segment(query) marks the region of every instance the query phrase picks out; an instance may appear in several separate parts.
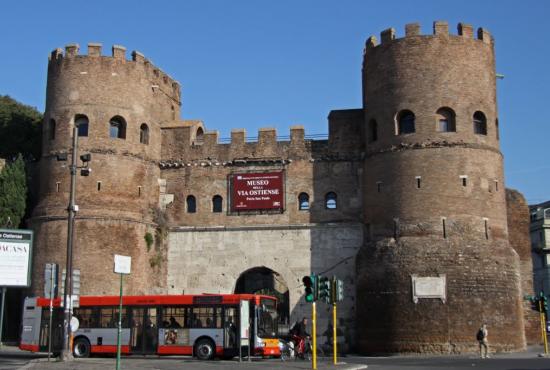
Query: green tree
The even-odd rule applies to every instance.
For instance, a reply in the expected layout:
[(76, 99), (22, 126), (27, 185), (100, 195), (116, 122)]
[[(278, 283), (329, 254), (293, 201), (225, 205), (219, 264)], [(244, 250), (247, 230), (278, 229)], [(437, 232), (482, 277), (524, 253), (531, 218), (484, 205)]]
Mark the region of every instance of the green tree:
[(0, 227), (7, 228), (18, 228), (20, 225), (25, 213), (27, 189), (25, 167), (25, 163), (21, 155), (18, 155), (16, 160), (7, 164), (0, 173)]
[(40, 158), (41, 150), (41, 130), (42, 114), (34, 108), (20, 103), (6, 95), (4, 96), (0, 95), (0, 158), (5, 158), (11, 160), (15, 159), (20, 152), (26, 160), (35, 160)]

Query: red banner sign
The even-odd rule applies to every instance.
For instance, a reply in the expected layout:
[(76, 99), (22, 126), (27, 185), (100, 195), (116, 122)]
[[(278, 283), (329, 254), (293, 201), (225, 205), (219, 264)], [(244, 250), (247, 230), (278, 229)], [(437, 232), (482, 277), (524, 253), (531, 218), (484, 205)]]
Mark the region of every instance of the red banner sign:
[(283, 172), (258, 173), (233, 174), (231, 178), (232, 184), (232, 189), (231, 210), (235, 211), (258, 210), (283, 209), (283, 202), (284, 198), (283, 189)]

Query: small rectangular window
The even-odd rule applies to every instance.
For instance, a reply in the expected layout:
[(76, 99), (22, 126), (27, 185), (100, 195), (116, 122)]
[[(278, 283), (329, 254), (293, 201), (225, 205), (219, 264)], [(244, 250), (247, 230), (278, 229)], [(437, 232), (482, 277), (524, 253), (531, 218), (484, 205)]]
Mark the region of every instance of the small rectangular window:
[(56, 182), (56, 192), (59, 192), (60, 188), (60, 182)]
[(464, 175), (462, 175), (460, 176), (461, 182), (463, 187), (466, 187), (467, 185), (467, 179), (468, 177)]
[(394, 236), (393, 234), (395, 240), (397, 240), (399, 236), (399, 219), (397, 218), (396, 217), (393, 221), (394, 230), (393, 231)]
[(97, 184), (97, 191), (101, 191), (101, 181), (98, 181)]
[(421, 176), (417, 176), (415, 177), (416, 181), (416, 186), (419, 190), (421, 187)]
[(495, 191), (498, 191), (499, 189), (499, 184), (498, 180), (496, 180), (494, 181), (495, 185)]
[(365, 225), (366, 231), (365, 229), (367, 242), (371, 242), (372, 240), (372, 236), (371, 225), (372, 224), (368, 223)]
[(380, 193), (382, 189), (382, 181), (381, 183), (380, 181), (376, 183), (377, 187), (377, 192)]

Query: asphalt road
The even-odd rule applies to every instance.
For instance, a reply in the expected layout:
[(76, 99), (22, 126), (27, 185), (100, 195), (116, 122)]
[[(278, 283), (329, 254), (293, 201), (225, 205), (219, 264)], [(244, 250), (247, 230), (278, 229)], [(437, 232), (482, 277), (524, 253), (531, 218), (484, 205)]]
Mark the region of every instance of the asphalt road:
[[(550, 370), (550, 358), (544, 358), (538, 357), (539, 348), (524, 353), (504, 354), (493, 355), (490, 359), (480, 359), (472, 355), (450, 356), (399, 356), (377, 357), (348, 356), (340, 359), (346, 363), (335, 368), (339, 370), (345, 370), (364, 369), (366, 365), (369, 370), (373, 369), (396, 370), (427, 370), (438, 369), (461, 370), (465, 369), (510, 370)], [(147, 357), (122, 357), (122, 370), (133, 370), (137, 369), (156, 370), (190, 369), (205, 370), (217, 369), (224, 370), (231, 370), (242, 369), (249, 370), (262, 369), (266, 370), (277, 369), (310, 369), (312, 364), (303, 360), (282, 362), (276, 359), (264, 360), (256, 359), (252, 362), (224, 361), (209, 361), (203, 362), (187, 357), (159, 357), (155, 356)], [(0, 355), (0, 370), (107, 370), (115, 368), (115, 358), (96, 357), (88, 359), (81, 359), (66, 363), (54, 362), (47, 362), (44, 354), (38, 355), (26, 352), (1, 350)], [(330, 359), (322, 357), (318, 364), (318, 370), (334, 369)]]

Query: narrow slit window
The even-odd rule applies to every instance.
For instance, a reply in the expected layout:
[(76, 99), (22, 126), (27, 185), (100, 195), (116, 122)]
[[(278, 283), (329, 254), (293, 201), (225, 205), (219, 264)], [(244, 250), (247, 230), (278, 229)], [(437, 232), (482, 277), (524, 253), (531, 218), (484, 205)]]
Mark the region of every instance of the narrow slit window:
[(101, 181), (98, 181), (97, 184), (97, 191), (101, 191)]
[(421, 187), (421, 178), (422, 177), (418, 176), (416, 178), (416, 186), (419, 190)]
[(499, 184), (498, 180), (494, 180), (495, 187), (495, 191), (498, 191), (499, 189)]
[(366, 226), (366, 234), (367, 242), (371, 242), (372, 240), (372, 232), (371, 225), (372, 224), (368, 223), (364, 226)]
[(377, 192), (380, 193), (381, 193), (382, 187), (382, 182), (378, 182), (376, 183), (377, 187)]
[(395, 240), (397, 240), (399, 236), (399, 219), (395, 218), (393, 221), (393, 236)]
[(298, 197), (298, 200), (299, 210), (309, 210), (310, 206), (309, 201), (309, 195), (306, 193), (300, 193)]
[(193, 195), (189, 195), (186, 199), (187, 213), (196, 213), (196, 199)]
[(138, 186), (138, 197), (141, 197), (142, 187), (140, 186)]
[(460, 176), (461, 182), (463, 187), (466, 187), (467, 185), (467, 176)]
[(442, 218), (442, 226), (443, 238), (445, 239), (447, 238), (446, 225), (446, 219), (444, 218)]
[(223, 209), (223, 198), (219, 195), (215, 195), (212, 199), (212, 211), (215, 213), (221, 213)]
[(485, 236), (488, 241), (489, 238), (488, 221), (488, 219), (485, 218), (484, 221)]
[(60, 182), (56, 182), (56, 192), (59, 192), (60, 188)]
[(48, 137), (50, 141), (55, 140), (56, 126), (56, 122), (54, 119), (50, 119), (48, 129)]
[(89, 122), (88, 117), (84, 115), (79, 114), (75, 116), (74, 121), (74, 122), (78, 129), (77, 129), (79, 138), (80, 137), (86, 137), (88, 136)]
[(330, 192), (325, 195), (325, 208), (328, 209), (336, 209), (337, 207), (337, 196), (335, 192)]

